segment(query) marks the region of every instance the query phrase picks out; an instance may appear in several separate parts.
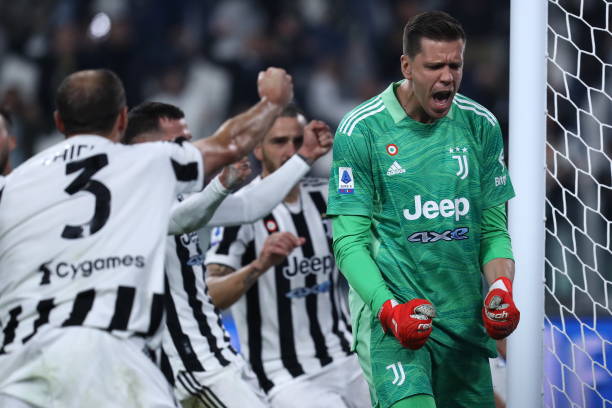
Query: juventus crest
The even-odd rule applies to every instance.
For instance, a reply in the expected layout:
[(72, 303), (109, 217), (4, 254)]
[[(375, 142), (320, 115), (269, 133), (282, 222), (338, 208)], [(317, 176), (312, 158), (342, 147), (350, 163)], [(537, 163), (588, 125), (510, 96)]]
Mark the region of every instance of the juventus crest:
[(467, 155), (468, 149), (465, 147), (460, 148), (459, 146), (454, 148), (450, 148), (449, 151), (452, 155), (453, 159), (457, 160), (458, 164), (458, 170), (455, 174), (462, 180), (466, 178), (469, 174), (469, 164)]

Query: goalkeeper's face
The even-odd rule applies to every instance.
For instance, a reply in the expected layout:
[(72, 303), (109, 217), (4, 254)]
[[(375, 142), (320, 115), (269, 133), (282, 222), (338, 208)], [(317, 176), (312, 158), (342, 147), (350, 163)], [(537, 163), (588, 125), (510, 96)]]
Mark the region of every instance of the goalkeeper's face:
[(462, 40), (448, 41), (438, 41), (426, 38), (421, 38), (421, 51), (413, 57), (403, 55), (401, 59), (402, 71), (404, 75), (410, 82), (410, 89), (409, 102), (407, 108), (408, 114), (416, 120), (424, 122), (430, 122), (443, 117), (448, 114), (454, 97), (458, 90), (462, 79), (464, 43)]

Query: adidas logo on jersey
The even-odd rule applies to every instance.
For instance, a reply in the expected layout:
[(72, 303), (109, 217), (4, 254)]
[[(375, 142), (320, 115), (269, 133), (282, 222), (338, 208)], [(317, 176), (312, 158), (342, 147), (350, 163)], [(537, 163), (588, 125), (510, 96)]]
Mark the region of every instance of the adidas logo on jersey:
[(407, 171), (403, 168), (401, 166), (397, 161), (394, 161), (387, 171), (387, 175), (390, 176), (398, 174), (401, 174), (406, 172)]

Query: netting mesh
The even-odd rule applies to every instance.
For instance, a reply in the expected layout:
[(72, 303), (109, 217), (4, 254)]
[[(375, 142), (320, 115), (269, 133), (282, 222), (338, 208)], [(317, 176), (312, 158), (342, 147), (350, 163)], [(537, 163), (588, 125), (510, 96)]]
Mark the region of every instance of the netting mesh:
[(547, 158), (545, 326), (544, 339), (544, 402), (546, 407), (612, 407), (612, 124), (612, 2), (601, 0), (550, 0), (548, 10)]

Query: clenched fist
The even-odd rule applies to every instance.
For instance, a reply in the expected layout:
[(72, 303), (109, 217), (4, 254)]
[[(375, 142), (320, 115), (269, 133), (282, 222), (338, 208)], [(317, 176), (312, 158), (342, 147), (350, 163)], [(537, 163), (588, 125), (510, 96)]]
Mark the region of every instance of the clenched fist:
[(317, 120), (312, 120), (304, 129), (304, 141), (298, 153), (308, 160), (312, 163), (317, 159), (325, 154), (331, 149), (333, 142), (333, 137), (329, 126), (324, 122)]
[(293, 87), (292, 78), (284, 69), (280, 68), (271, 67), (265, 70), (260, 72), (258, 78), (258, 91), (260, 98), (265, 99), (276, 105), (285, 106), (293, 99)]

